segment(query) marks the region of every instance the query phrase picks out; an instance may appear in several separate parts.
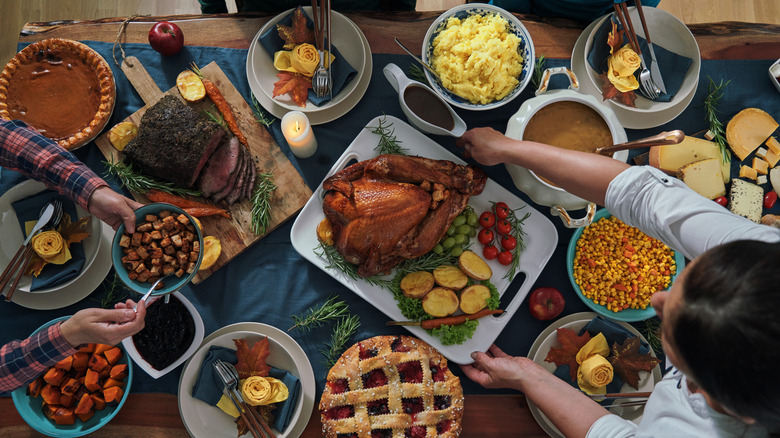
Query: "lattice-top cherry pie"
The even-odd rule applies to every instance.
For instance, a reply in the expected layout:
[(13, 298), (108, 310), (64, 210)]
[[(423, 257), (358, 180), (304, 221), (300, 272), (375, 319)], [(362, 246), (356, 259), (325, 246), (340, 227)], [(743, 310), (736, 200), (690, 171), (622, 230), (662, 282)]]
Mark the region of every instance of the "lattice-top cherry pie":
[(378, 336), (360, 342), (350, 347), (330, 370), (320, 404), (323, 435), (327, 437), (345, 438), (456, 437), (460, 434), (463, 409), (463, 395), (460, 380), (448, 369), (447, 361), (437, 350), (421, 340), (407, 336)]

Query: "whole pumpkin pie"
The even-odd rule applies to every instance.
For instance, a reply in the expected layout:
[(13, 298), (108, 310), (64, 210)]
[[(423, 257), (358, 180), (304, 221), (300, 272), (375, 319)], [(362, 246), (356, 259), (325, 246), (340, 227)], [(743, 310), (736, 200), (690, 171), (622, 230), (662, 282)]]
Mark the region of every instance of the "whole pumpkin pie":
[(0, 76), (0, 118), (18, 119), (27, 123), (68, 150), (76, 149), (93, 139), (106, 125), (114, 108), (116, 92), (112, 71), (104, 59), (94, 50), (79, 42), (63, 39), (48, 39), (32, 44), (23, 49), (8, 63)]

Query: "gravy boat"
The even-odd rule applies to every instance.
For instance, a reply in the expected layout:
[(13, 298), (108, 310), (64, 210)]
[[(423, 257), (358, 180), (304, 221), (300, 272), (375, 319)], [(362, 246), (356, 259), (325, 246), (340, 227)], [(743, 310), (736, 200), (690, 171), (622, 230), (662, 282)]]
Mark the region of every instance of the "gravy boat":
[[(460, 137), (464, 134), (467, 128), (465, 123), (443, 99), (427, 86), (421, 82), (410, 79), (404, 73), (397, 65), (390, 63), (383, 68), (384, 75), (399, 95), (399, 103), (403, 111), (410, 123), (420, 130), (427, 133), (438, 135), (447, 135), (456, 137)], [(425, 99), (427, 99), (429, 104), (426, 109), (428, 113), (424, 115), (428, 120), (425, 119), (413, 111), (407, 101), (407, 90), (411, 87), (419, 87), (422, 91), (418, 93)], [(446, 130), (446, 126), (439, 126), (428, 121), (436, 111), (440, 111), (439, 116), (449, 114), (452, 124), (452, 128)]]

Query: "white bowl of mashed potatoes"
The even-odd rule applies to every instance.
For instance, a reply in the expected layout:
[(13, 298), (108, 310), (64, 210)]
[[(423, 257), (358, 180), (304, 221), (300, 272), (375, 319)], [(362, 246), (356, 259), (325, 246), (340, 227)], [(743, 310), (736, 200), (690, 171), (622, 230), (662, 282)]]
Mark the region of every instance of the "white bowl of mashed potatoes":
[(534, 47), (530, 35), (518, 18), (501, 8), (487, 4), (465, 4), (453, 8), (440, 15), (430, 26), (423, 41), (422, 59), (436, 71), (443, 82), (438, 82), (432, 74), (426, 70), (425, 74), (433, 89), (451, 105), (470, 110), (488, 110), (502, 106), (517, 97), (529, 83), (533, 74), (535, 59)]

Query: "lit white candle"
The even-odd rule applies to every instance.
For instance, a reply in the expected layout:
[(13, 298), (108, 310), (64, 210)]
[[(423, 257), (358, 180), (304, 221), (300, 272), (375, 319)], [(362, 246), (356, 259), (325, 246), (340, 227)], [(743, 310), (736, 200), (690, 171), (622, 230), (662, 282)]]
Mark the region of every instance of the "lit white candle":
[(314, 136), (308, 119), (305, 114), (299, 111), (291, 111), (284, 115), (281, 121), (281, 130), (290, 148), (294, 155), (300, 158), (307, 158), (313, 155), (317, 149), (317, 142)]

